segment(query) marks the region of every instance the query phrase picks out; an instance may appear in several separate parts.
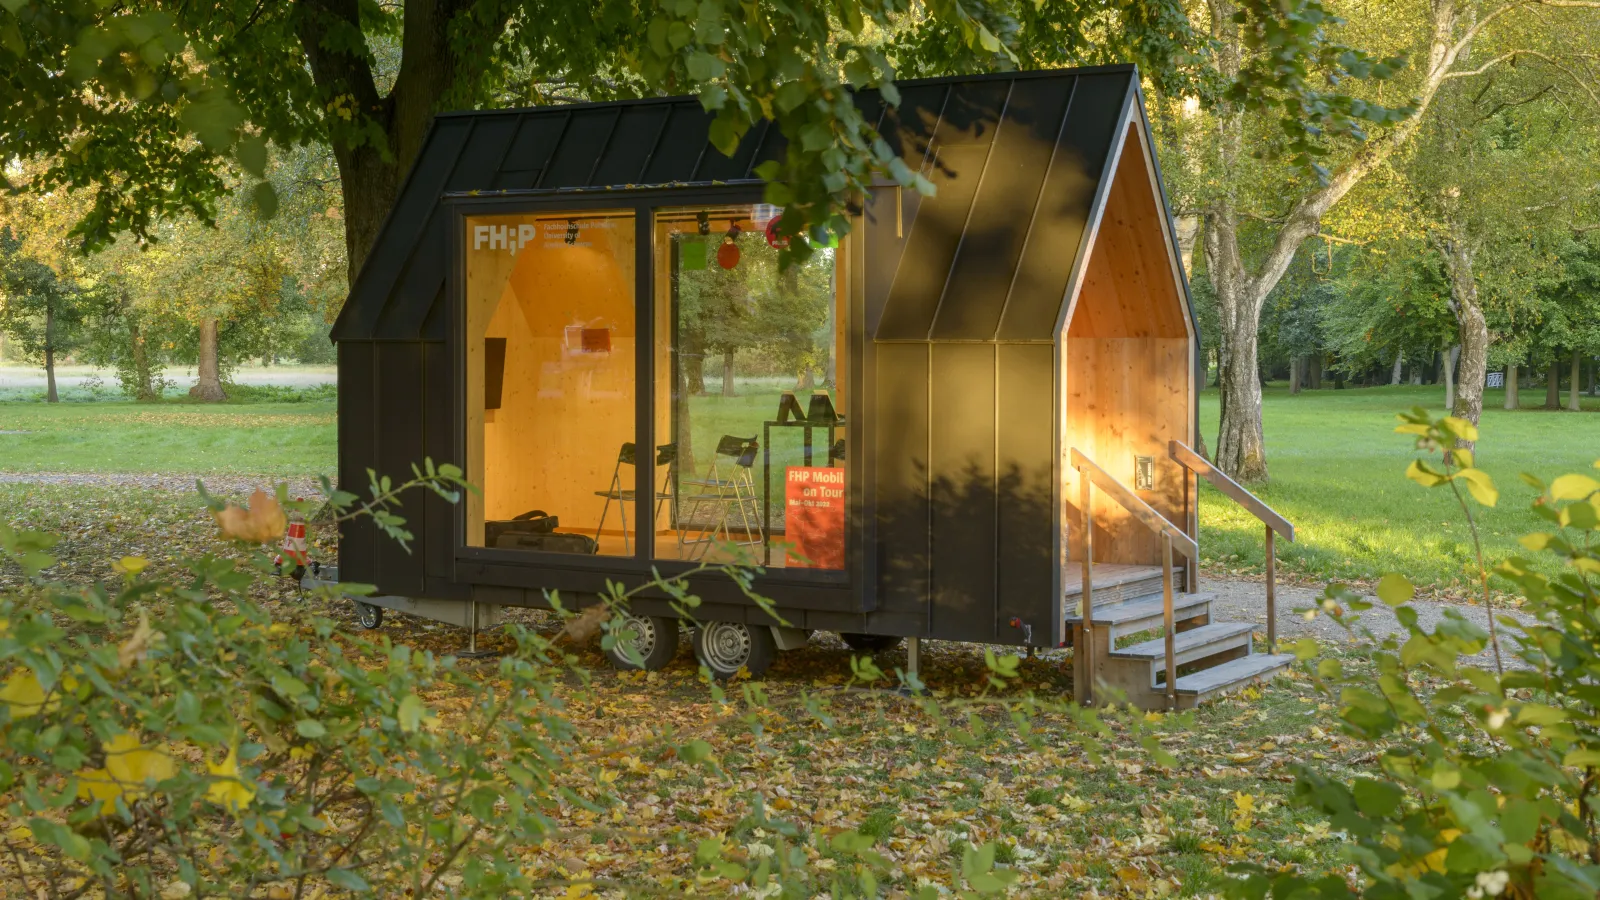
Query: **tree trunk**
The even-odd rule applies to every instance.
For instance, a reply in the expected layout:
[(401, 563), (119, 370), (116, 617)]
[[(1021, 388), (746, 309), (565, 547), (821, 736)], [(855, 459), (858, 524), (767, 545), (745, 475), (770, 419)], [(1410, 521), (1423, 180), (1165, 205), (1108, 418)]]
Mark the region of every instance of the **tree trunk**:
[(133, 371), (135, 396), (137, 401), (148, 402), (159, 399), (154, 387), (147, 346), (137, 320), (130, 315), (129, 320), (129, 328), (131, 341), (130, 352)]
[(1310, 371), (1310, 387), (1315, 390), (1320, 390), (1322, 387), (1324, 360), (1324, 354), (1319, 351), (1309, 355)]
[(189, 397), (210, 402), (221, 401), (227, 399), (221, 385), (218, 349), (218, 335), (219, 323), (216, 318), (206, 318), (199, 327), (198, 378), (197, 384), (189, 390)]
[[(435, 112), (454, 108), (449, 99), (459, 86), (473, 82), (495, 58), (486, 48), (458, 40), (451, 23), (459, 15), (476, 16), (472, 29), (495, 34), (508, 18), (514, 6), (506, 3), (482, 13), (471, 0), (409, 0), (404, 4), (400, 62), (391, 91), (380, 95), (365, 42), (348, 40), (348, 34), (362, 30), (360, 5), (346, 0), (304, 0), (292, 21), (318, 91), (358, 118), (356, 123), (373, 127), (335, 129), (332, 148), (340, 173), (349, 280), (353, 284), (397, 195), (399, 183), (421, 149)], [(374, 130), (383, 136), (379, 142), (372, 139)]]
[(723, 352), (723, 368), (721, 392), (721, 396), (725, 398), (731, 398), (736, 396), (734, 381), (734, 351), (730, 349)]
[(1509, 410), (1515, 410), (1519, 408), (1519, 389), (1518, 378), (1520, 366), (1514, 363), (1506, 365), (1505, 378), (1505, 392), (1504, 409)]
[(1454, 415), (1457, 397), (1456, 364), (1460, 351), (1460, 345), (1456, 344), (1441, 353), (1441, 359), (1442, 375), (1445, 388), (1445, 401), (1444, 408), (1449, 414)]
[(1392, 366), (1390, 381), (1390, 386), (1396, 386), (1401, 384), (1403, 372), (1403, 353), (1397, 350)]
[(1297, 396), (1301, 389), (1301, 380), (1302, 358), (1299, 356), (1291, 356), (1289, 369), (1290, 393)]
[(45, 326), (44, 359), (47, 382), (47, 391), (46, 402), (55, 403), (59, 402), (55, 372), (55, 327), (53, 301), (47, 301), (45, 308)]
[[(1259, 387), (1254, 385), (1257, 332), (1263, 301), (1287, 271), (1300, 245), (1319, 230), (1323, 216), (1412, 138), (1459, 57), (1472, 45), (1472, 38), (1488, 16), (1469, 24), (1455, 0), (1432, 0), (1428, 39), (1414, 101), (1415, 112), (1381, 135), (1365, 143), (1348, 162), (1331, 173), (1321, 186), (1294, 199), (1276, 231), (1266, 236), (1268, 247), (1255, 271), (1246, 270), (1240, 244), (1238, 199), (1233, 189), (1237, 163), (1248, 151), (1242, 121), (1243, 111), (1226, 102), (1216, 110), (1215, 146), (1222, 183), (1229, 188), (1217, 195), (1205, 212), (1201, 239), (1216, 293), (1221, 321), (1220, 372), (1222, 414), (1216, 464), (1237, 479), (1266, 481), (1267, 471), (1261, 435)], [(1234, 19), (1235, 7), (1229, 0), (1213, 0), (1210, 5), (1212, 38), (1217, 41), (1216, 65), (1224, 79), (1236, 78), (1244, 64), (1244, 34)]]
[(1569, 396), (1567, 408), (1571, 411), (1580, 411), (1581, 367), (1582, 357), (1580, 349), (1573, 349), (1571, 359)]
[(1543, 409), (1556, 410), (1560, 408), (1559, 396), (1560, 376), (1559, 354), (1553, 354), (1547, 369), (1546, 384), (1546, 395)]

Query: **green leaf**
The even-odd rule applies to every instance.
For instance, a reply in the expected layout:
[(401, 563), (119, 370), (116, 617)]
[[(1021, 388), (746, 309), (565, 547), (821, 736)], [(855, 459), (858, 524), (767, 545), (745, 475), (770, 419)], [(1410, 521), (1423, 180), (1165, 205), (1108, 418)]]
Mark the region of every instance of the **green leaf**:
[(398, 704), (396, 712), (396, 719), (402, 731), (409, 733), (417, 731), (426, 715), (426, 705), (414, 694), (407, 694)]
[(263, 176), (268, 158), (267, 146), (265, 140), (259, 136), (253, 135), (242, 138), (236, 147), (235, 156), (242, 168), (251, 175), (259, 178)]
[(1401, 789), (1392, 783), (1368, 778), (1359, 778), (1352, 784), (1352, 794), (1357, 806), (1361, 812), (1371, 818), (1380, 819), (1389, 817), (1398, 809), (1404, 795)]
[(696, 81), (709, 81), (722, 75), (726, 69), (726, 64), (720, 59), (703, 51), (697, 51), (689, 56), (686, 65), (690, 78)]
[(369, 884), (360, 876), (351, 870), (340, 868), (332, 868), (326, 874), (326, 878), (336, 886), (350, 891), (364, 893), (370, 890)]
[(1415, 589), (1411, 582), (1403, 575), (1398, 573), (1388, 573), (1381, 578), (1377, 588), (1377, 595), (1386, 604), (1392, 607), (1397, 607), (1411, 600), (1415, 594)]
[(321, 723), (312, 719), (303, 719), (296, 722), (295, 727), (298, 734), (308, 739), (316, 739), (327, 735), (327, 728)]
[(262, 181), (256, 185), (252, 192), (251, 199), (259, 218), (263, 220), (272, 219), (277, 213), (279, 202), (275, 189), (270, 182)]
[(1565, 710), (1543, 704), (1529, 703), (1521, 706), (1518, 710), (1517, 719), (1518, 724), (1542, 726), (1555, 724), (1567, 720), (1567, 714)]

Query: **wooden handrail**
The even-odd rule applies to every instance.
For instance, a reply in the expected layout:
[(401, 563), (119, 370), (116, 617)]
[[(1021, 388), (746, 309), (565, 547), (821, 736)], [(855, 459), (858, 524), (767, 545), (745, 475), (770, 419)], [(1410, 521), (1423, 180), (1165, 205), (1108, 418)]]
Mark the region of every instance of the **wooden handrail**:
[(1119, 481), (1074, 447), (1071, 451), (1071, 464), (1119, 503), (1128, 512), (1157, 534), (1164, 534), (1170, 537), (1174, 548), (1191, 560), (1198, 560), (1198, 547), (1195, 540), (1163, 516)]
[(1281, 535), (1291, 542), (1295, 540), (1294, 525), (1181, 441), (1171, 440), (1168, 445), (1171, 458), (1209, 481), (1219, 490), (1257, 517), (1264, 525), (1266, 592), (1266, 612), (1268, 621), (1267, 640), (1269, 653), (1276, 653), (1276, 557), (1275, 536)]
[(1275, 532), (1291, 542), (1295, 540), (1293, 524), (1181, 441), (1173, 440), (1169, 444), (1169, 454), (1171, 458), (1210, 481), (1215, 487), (1254, 515)]
[(1198, 547), (1196, 541), (1074, 447), (1071, 451), (1071, 464), (1082, 474), (1080, 508), (1083, 544), (1081, 609), (1083, 643), (1074, 650), (1084, 658), (1082, 669), (1086, 685), (1078, 690), (1079, 696), (1091, 704), (1095, 701), (1094, 683), (1098, 650), (1094, 646), (1092, 595), (1093, 540), (1092, 513), (1092, 485), (1098, 485), (1127, 511), (1159, 536), (1161, 548), (1163, 619), (1165, 634), (1165, 697), (1169, 709), (1176, 709), (1176, 680), (1174, 586), (1172, 550), (1176, 548), (1193, 562), (1198, 562)]

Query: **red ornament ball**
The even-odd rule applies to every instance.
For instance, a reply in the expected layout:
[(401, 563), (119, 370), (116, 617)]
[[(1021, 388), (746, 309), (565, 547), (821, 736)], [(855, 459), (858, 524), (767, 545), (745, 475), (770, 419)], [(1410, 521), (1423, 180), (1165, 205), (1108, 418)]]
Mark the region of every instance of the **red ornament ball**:
[(738, 265), (741, 255), (739, 247), (731, 241), (726, 241), (719, 247), (716, 255), (719, 266), (725, 269), (733, 269)]
[(777, 230), (782, 216), (777, 216), (768, 221), (765, 230), (766, 241), (771, 248), (781, 250), (787, 248), (789, 244), (789, 238), (778, 234)]

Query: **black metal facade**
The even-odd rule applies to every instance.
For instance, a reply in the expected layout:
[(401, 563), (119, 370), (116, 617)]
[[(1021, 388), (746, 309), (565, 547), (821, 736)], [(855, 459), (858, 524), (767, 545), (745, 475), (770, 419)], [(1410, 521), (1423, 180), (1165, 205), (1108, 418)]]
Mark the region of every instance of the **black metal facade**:
[[(899, 108), (888, 108), (874, 91), (858, 92), (855, 103), (903, 157), (938, 187), (931, 198), (888, 185), (873, 188), (849, 245), (853, 255), (851, 437), (852, 533), (848, 578), (808, 583), (776, 570), (760, 585), (797, 627), (1022, 644), (1028, 625), (1036, 645), (1060, 641), (1060, 434), (1058, 350), (1066, 297), (1126, 123), (1147, 129), (1132, 66), (903, 82)], [(754, 199), (760, 195), (753, 169), (785, 151), (777, 128), (757, 126), (728, 158), (707, 143), (710, 118), (692, 97), (439, 116), (333, 330), (339, 349), (339, 479), (345, 488), (364, 492), (368, 468), (400, 478), (425, 456), (440, 461), (460, 459), (463, 390), (452, 339), (458, 217), (473, 212), (600, 203), (622, 207)], [(432, 495), (409, 500), (403, 511), (416, 538), (410, 553), (358, 523), (341, 533), (341, 576), (392, 594), (540, 606), (543, 588), (598, 590), (606, 578), (642, 578), (630, 559), (564, 566), (460, 546), (460, 511)], [(724, 584), (700, 584), (706, 618), (765, 620), (763, 615)], [(649, 298), (650, 265), (639, 266), (642, 296)], [(650, 494), (650, 467), (640, 466), (641, 497)]]

